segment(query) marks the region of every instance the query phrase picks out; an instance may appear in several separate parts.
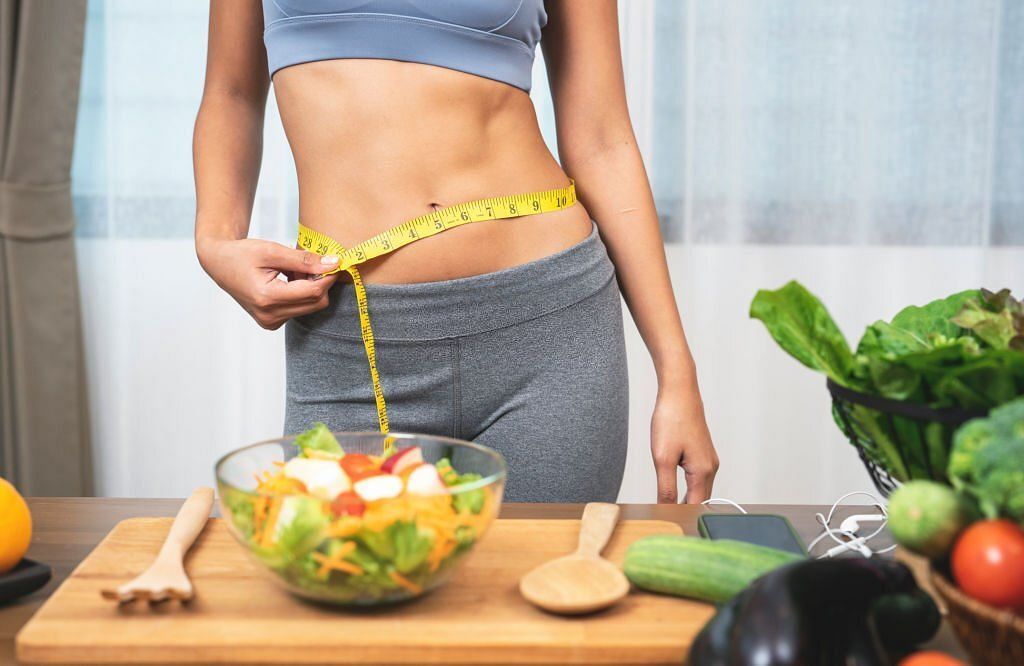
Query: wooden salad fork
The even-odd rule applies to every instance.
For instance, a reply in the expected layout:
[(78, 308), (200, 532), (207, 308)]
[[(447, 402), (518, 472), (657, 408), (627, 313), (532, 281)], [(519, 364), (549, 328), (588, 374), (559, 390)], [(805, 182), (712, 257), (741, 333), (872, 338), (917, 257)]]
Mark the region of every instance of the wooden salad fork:
[(104, 589), (100, 592), (104, 598), (122, 603), (128, 603), (142, 598), (153, 603), (171, 599), (182, 601), (192, 600), (194, 593), (193, 586), (185, 572), (183, 562), (186, 553), (192, 545), (207, 522), (213, 505), (214, 489), (205, 487), (195, 490), (182, 506), (174, 520), (165, 541), (153, 563), (139, 576), (115, 589)]

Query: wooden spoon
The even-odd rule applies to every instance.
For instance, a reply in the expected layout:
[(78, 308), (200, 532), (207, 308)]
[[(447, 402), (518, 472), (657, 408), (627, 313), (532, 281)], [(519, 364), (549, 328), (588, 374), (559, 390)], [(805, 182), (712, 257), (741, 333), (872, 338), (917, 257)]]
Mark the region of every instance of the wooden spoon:
[(629, 591), (628, 580), (617, 566), (600, 556), (616, 525), (620, 509), (619, 505), (603, 503), (588, 503), (583, 512), (578, 547), (575, 553), (545, 563), (527, 573), (520, 581), (520, 592), (530, 602), (541, 608), (554, 613), (574, 615), (592, 612), (609, 607), (624, 597)]

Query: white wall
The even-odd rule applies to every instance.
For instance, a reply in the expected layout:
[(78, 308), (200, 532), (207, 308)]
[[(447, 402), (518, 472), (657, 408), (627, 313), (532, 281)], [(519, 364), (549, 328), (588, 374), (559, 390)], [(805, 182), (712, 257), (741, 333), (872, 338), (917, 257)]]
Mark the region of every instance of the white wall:
[[(855, 454), (831, 421), (823, 378), (797, 364), (774, 345), (760, 323), (746, 318), (750, 300), (758, 288), (774, 288), (795, 276), (820, 296), (853, 342), (872, 319), (890, 317), (904, 304), (919, 303), (966, 287), (1021, 285), (1024, 248), (999, 249), (669, 245), (668, 254), (678, 299), (698, 364), (710, 424), (723, 462), (714, 494), (745, 502), (829, 502), (848, 490), (869, 488), (870, 483)], [(80, 240), (78, 245), (89, 366), (98, 493), (111, 496), (184, 496), (197, 485), (212, 483), (212, 465), (220, 454), (249, 442), (279, 436), (283, 414), (284, 377), (282, 332), (268, 333), (254, 324), (238, 326), (248, 316), (207, 278), (195, 260), (191, 240)], [(648, 421), (656, 390), (653, 369), (633, 325), (626, 329), (631, 372), (631, 443), (621, 501), (649, 502), (654, 500), (654, 477), (648, 454)], [(225, 325), (244, 332), (229, 345), (212, 332)], [(221, 368), (245, 368), (240, 374), (225, 375)], [(223, 363), (223, 358), (249, 360)]]

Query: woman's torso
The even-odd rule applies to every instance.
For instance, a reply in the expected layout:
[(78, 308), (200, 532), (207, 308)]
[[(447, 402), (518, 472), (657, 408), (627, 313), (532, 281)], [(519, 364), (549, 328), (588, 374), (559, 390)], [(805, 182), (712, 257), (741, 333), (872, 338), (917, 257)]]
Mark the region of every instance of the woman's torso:
[[(350, 246), (432, 209), (480, 198), (563, 187), (569, 180), (544, 143), (529, 95), (521, 87), (440, 66), (386, 59), (350, 58), (311, 61), (276, 70), (273, 80), (280, 115), (295, 158), (299, 187), (299, 212), (302, 223)], [(419, 241), (360, 267), (368, 282), (403, 283), (443, 280), (490, 272), (531, 261), (569, 247), (586, 237), (592, 225), (581, 203), (565, 210), (533, 216), (469, 224)]]

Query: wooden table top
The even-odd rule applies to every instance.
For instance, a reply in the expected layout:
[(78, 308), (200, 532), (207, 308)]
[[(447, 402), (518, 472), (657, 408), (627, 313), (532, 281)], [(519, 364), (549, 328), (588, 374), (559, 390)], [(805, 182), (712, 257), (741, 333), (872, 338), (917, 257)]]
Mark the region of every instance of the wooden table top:
[[(123, 519), (140, 516), (173, 516), (183, 500), (173, 499), (58, 498), (29, 498), (34, 524), (34, 534), (28, 557), (53, 566), (54, 576), (48, 585), (34, 594), (0, 608), (0, 664), (14, 663), (14, 636), (52, 592), (115, 525)], [(707, 512), (734, 512), (732, 507), (724, 505), (702, 507), (693, 505), (623, 505), (621, 518), (626, 519), (653, 519), (670, 521), (681, 525), (686, 534), (697, 535), (697, 516)], [(751, 512), (780, 514), (788, 517), (806, 544), (819, 533), (820, 528), (814, 517), (815, 512), (827, 511), (828, 507), (800, 505), (744, 505)], [(501, 518), (580, 518), (583, 504), (504, 504), (501, 513)], [(937, 637), (929, 646), (965, 658), (948, 627), (944, 626)], [(838, 510), (839, 518), (859, 511), (857, 506), (851, 506)]]

